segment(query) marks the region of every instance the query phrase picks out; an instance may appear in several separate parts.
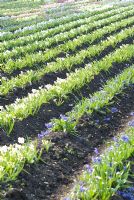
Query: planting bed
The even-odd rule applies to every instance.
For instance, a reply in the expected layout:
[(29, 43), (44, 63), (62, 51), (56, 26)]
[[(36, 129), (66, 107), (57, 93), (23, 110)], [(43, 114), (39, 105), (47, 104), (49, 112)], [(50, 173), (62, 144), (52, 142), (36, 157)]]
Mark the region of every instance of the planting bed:
[[(57, 4), (43, 5), (41, 1), (27, 4), (18, 0), (11, 5), (11, 1), (3, 2), (0, 6), (1, 26), (0, 35), (0, 161), (0, 199), (11, 200), (112, 200), (129, 200), (133, 199), (133, 183), (134, 125), (134, 4), (133, 1), (126, 3), (121, 2), (112, 4), (101, 3), (97, 4), (90, 1), (76, 1)], [(105, 150), (110, 143), (115, 150), (111, 154), (107, 152), (107, 159), (105, 159)], [(116, 160), (116, 153), (119, 152), (120, 157)], [(112, 142), (114, 137), (116, 137), (115, 144)], [(43, 10), (46, 6), (48, 10)], [(9, 16), (6, 15), (8, 10)], [(20, 4), (22, 8), (20, 11)]]

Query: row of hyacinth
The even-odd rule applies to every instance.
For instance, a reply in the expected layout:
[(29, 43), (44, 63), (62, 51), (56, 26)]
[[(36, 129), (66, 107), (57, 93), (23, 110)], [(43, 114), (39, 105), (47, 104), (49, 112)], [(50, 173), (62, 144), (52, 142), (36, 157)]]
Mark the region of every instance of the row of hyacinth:
[[(85, 18), (85, 17), (95, 15), (93, 14), (98, 13), (102, 11), (100, 10), (101, 11), (96, 11), (81, 13), (74, 13), (68, 16), (69, 15), (65, 16), (64, 16), (60, 18), (54, 19), (49, 19), (49, 21), (43, 21), (38, 23), (34, 25), (24, 27), (14, 31), (14, 33), (10, 32), (5, 32), (4, 37), (6, 34), (7, 38), (12, 39), (16, 37), (14, 36), (28, 35), (27, 31), (31, 31), (31, 33), (36, 32), (40, 31), (38, 30), (43, 30), (49, 28), (57, 26), (64, 23), (67, 23), (74, 20)], [(5, 36), (3, 39), (1, 35), (1, 40), (5, 40)]]
[[(130, 27), (125, 29), (120, 32), (113, 35), (100, 43), (95, 45), (91, 45), (90, 47), (85, 50), (82, 50), (78, 52), (75, 56), (73, 55), (69, 56), (63, 60), (59, 59), (55, 63), (51, 64), (46, 65), (48, 66), (43, 66), (43, 67), (37, 70), (29, 70), (26, 72), (22, 72), (17, 76), (10, 79), (8, 79), (4, 77), (1, 78), (0, 93), (2, 95), (7, 95), (9, 91), (13, 91), (14, 88), (24, 88), (27, 84), (38, 80), (46, 74), (58, 71), (62, 71), (62, 70), (70, 68), (70, 70), (78, 64), (79, 65), (84, 62), (85, 58), (89, 59), (99, 55), (104, 50), (110, 46), (112, 45), (114, 49), (119, 42), (123, 42), (122, 43), (128, 38), (132, 37), (134, 34), (134, 27)], [(61, 52), (63, 48), (61, 48), (67, 46), (64, 44), (65, 45), (61, 45), (59, 49), (55, 48), (53, 50), (47, 51), (46, 55), (45, 53), (44, 56), (44, 57), (48, 55), (49, 52), (50, 53), (50, 57), (53, 56), (59, 52)], [(70, 43), (65, 43), (68, 44)]]
[[(2, 61), (6, 62), (6, 58), (10, 59), (11, 58), (19, 58), (19, 55), (23, 56), (28, 54), (30, 53), (31, 54), (37, 50), (42, 52), (43, 51), (47, 48), (51, 47), (53, 43), (54, 44), (58, 44), (60, 42), (64, 41), (64, 42), (70, 39), (76, 38), (76, 36), (78, 36), (83, 33), (87, 33), (87, 31), (92, 31), (96, 26), (97, 28), (102, 27), (102, 26), (108, 18), (114, 16), (112, 15), (116, 15), (116, 21), (118, 21), (118, 17), (124, 13), (130, 11), (128, 14), (133, 13), (132, 6), (128, 8), (121, 8), (117, 10), (114, 9), (110, 11), (106, 11), (101, 13), (102, 14), (92, 16), (88, 18), (81, 19), (65, 24), (49, 29), (34, 33), (34, 34), (19, 38), (13, 41), (13, 40), (2, 43), (0, 51), (4, 54), (0, 54), (0, 61)], [(24, 39), (25, 46), (23, 46), (22, 42)], [(36, 41), (35, 45), (31, 41)], [(7, 47), (11, 47), (10, 50), (5, 50), (9, 48)], [(28, 40), (29, 44), (26, 44)], [(116, 14), (120, 14), (119, 16)], [(64, 35), (64, 39), (63, 41), (63, 37)], [(44, 43), (44, 39), (46, 40)], [(119, 13), (121, 12), (122, 14)], [(71, 29), (71, 34), (70, 32)]]
[[(134, 112), (131, 112), (130, 115), (132, 117), (131, 121), (128, 122), (128, 125), (125, 131), (118, 136), (114, 137), (112, 142), (108, 143), (106, 149), (102, 152), (101, 156), (98, 149), (96, 147), (94, 150), (94, 155), (92, 158), (92, 163), (88, 164), (85, 165), (82, 174), (77, 180), (73, 189), (68, 196), (69, 197), (64, 198), (64, 200), (91, 200), (109, 200), (112, 196), (119, 197), (117, 196), (121, 196), (126, 200), (133, 200), (134, 198), (134, 189), (131, 184), (132, 183), (127, 183), (128, 176), (130, 171), (131, 161), (128, 160), (134, 152)], [(116, 111), (114, 108), (114, 112)], [(123, 188), (125, 187), (126, 189)]]
[[(61, 131), (70, 133), (75, 131), (76, 126), (79, 122), (79, 121), (84, 114), (90, 115), (96, 110), (101, 110), (104, 106), (108, 106), (117, 93), (121, 93), (125, 86), (126, 87), (134, 83), (134, 69), (132, 65), (132, 69), (131, 67), (124, 70), (125, 71), (114, 78), (110, 80), (104, 85), (102, 90), (98, 91), (91, 96), (91, 98), (86, 98), (75, 105), (71, 111), (67, 113), (66, 114), (67, 117), (64, 118), (67, 120), (59, 119), (52, 119), (53, 126), (52, 129), (54, 131)], [(104, 117), (104, 121), (107, 122), (108, 122), (112, 119), (108, 115)], [(116, 107), (112, 107), (111, 110), (112, 113), (118, 112), (118, 110)], [(96, 119), (95, 123), (99, 123), (99, 121), (100, 120)], [(131, 78), (130, 79), (127, 77), (131, 76)], [(131, 70), (129, 71), (130, 68)]]
[[(97, 75), (102, 71), (106, 71), (110, 69), (112, 67), (112, 63), (114, 62), (121, 63), (124, 61), (128, 61), (132, 58), (134, 50), (134, 45), (123, 45), (122, 47), (118, 49), (114, 52), (108, 55), (101, 60), (97, 62), (98, 61), (95, 62), (91, 65), (86, 65), (86, 67), (81, 69), (77, 69), (73, 72), (68, 74), (66, 79), (62, 79), (58, 78), (53, 85), (48, 85), (47, 84), (48, 88), (35, 89), (30, 93), (25, 97), (21, 99), (16, 99), (16, 101), (15, 102), (11, 104), (6, 106), (6, 109), (2, 109), (0, 113), (0, 123), (1, 127), (7, 131), (9, 134), (12, 130), (17, 119), (18, 120), (22, 120), (30, 115), (33, 115), (41, 107), (43, 103), (46, 103), (53, 99), (58, 98), (63, 98), (65, 97), (73, 91), (75, 90), (75, 91), (79, 89), (83, 86), (91, 81)], [(134, 71), (133, 70), (133, 66), (132, 66), (128, 68), (127, 68), (123, 73), (116, 78), (119, 83), (118, 86), (120, 87), (115, 87), (113, 86), (113, 91), (119, 92), (126, 86), (133, 83), (133, 75)], [(103, 106), (107, 103), (107, 99), (103, 99), (104, 95), (100, 93), (96, 93), (97, 96), (94, 97), (97, 104), (101, 106), (102, 108), (102, 102), (98, 99), (102, 98), (103, 102)], [(105, 86), (107, 91), (104, 92), (109, 96), (114, 95), (111, 89), (107, 88), (111, 86), (111, 82), (114, 86), (114, 80), (110, 80), (109, 86)], [(86, 101), (87, 105), (91, 102), (90, 101)], [(124, 82), (121, 82), (123, 78)], [(77, 109), (77, 104), (75, 108)], [(94, 104), (95, 108), (97, 107)], [(124, 55), (122, 58), (122, 54)], [(72, 112), (77, 114), (76, 112)], [(70, 123), (67, 124), (71, 125)], [(78, 107), (81, 108), (81, 106)], [(86, 111), (88, 111), (87, 108)], [(101, 95), (102, 97), (99, 96)]]
[[(38, 134), (39, 139), (40, 138), (44, 138), (47, 134), (48, 136), (52, 131), (55, 125), (55, 123), (53, 123), (52, 121), (48, 123), (45, 123), (45, 127), (43, 131), (42, 130), (40, 134)], [(62, 123), (67, 123), (69, 119), (69, 117), (65, 115), (61, 114), (60, 113), (60, 117), (59, 120), (62, 121), (64, 122)], [(105, 117), (101, 120), (105, 123), (109, 123), (112, 119), (111, 117), (107, 115), (108, 116), (103, 116)], [(109, 109), (110, 113), (115, 114), (113, 113), (117, 113), (120, 111), (115, 107), (111, 107), (110, 111)], [(134, 120), (133, 120), (129, 122), (128, 125), (130, 126), (134, 126)], [(94, 123), (99, 125), (100, 121), (99, 119), (96, 119), (95, 118)], [(130, 116), (134, 116), (134, 112), (132, 112), (131, 111)]]
[[(9, 41), (5, 41), (0, 43), (0, 47), (1, 47), (0, 51), (3, 52), (8, 49), (13, 49), (14, 47), (21, 46), (21, 47), (26, 45), (26, 40), (28, 43), (29, 44), (36, 40), (37, 41), (46, 39), (46, 38), (59, 33), (61, 36), (61, 32), (63, 33), (68, 30), (74, 27), (73, 26), (74, 25), (76, 26), (77, 23), (82, 25), (80, 22), (86, 22), (86, 19), (89, 18), (94, 19), (95, 15), (97, 18), (97, 13), (94, 12), (94, 15), (90, 17), (91, 14), (89, 13), (83, 16), (83, 14), (80, 18), (77, 16), (76, 15), (74, 19), (70, 18), (70, 21), (67, 23), (62, 23), (58, 26), (52, 27), (49, 29), (47, 29), (43, 28), (42, 30), (38, 30), (38, 28), (36, 32), (33, 31), (29, 36), (29, 34), (24, 36), (19, 37), (12, 39)], [(111, 9), (105, 9), (100, 12), (100, 15), (104, 13), (109, 11)], [(60, 30), (57, 32), (58, 28)], [(55, 32), (55, 34), (50, 34), (53, 33)], [(68, 27), (72, 27), (70, 28), (68, 29)], [(126, 10), (125, 8), (124, 12)], [(53, 30), (56, 30), (56, 33), (55, 31)], [(123, 7), (122, 10), (123, 12)], [(72, 26), (70, 26), (71, 25), (72, 23)], [(114, 11), (114, 8), (113, 9)], [(67, 17), (68, 19), (68, 16)]]
[[(57, 35), (53, 38), (49, 38), (46, 42), (42, 43), (42, 41), (38, 41), (40, 42), (33, 45), (32, 43), (32, 48), (28, 46), (21, 48), (17, 48), (12, 51), (7, 51), (6, 50), (4, 54), (0, 53), (1, 61), (7, 59), (7, 62), (5, 63), (1, 66), (1, 70), (5, 72), (10, 74), (17, 69), (23, 70), (23, 68), (28, 67), (28, 69), (36, 67), (35, 66), (35, 65), (43, 63), (49, 61), (53, 58), (55, 58), (62, 52), (67, 53), (72, 52), (76, 52), (76, 48), (78, 47), (82, 47), (83, 45), (87, 43), (88, 45), (91, 44), (98, 39), (100, 39), (105, 36), (105, 35), (110, 34), (127, 26), (131, 26), (133, 25), (134, 17), (131, 15), (134, 15), (134, 8), (133, 10), (120, 14), (115, 15), (107, 19), (105, 19), (92, 23), (91, 26), (85, 25), (81, 27), (79, 27), (75, 29), (71, 33), (67, 32), (65, 34)], [(44, 52), (44, 50), (47, 46), (49, 48), (51, 45), (62, 41), (68, 41), (68, 42), (59, 47), (54, 48), (47, 52)], [(24, 55), (20, 58), (15, 60), (10, 59), (10, 57), (16, 57), (19, 51)], [(91, 34), (87, 34), (86, 31), (92, 30), (96, 27), (101, 28), (96, 31), (92, 32)], [(75, 39), (72, 41), (68, 39), (74, 38), (80, 34), (83, 34), (84, 35), (80, 35), (77, 39)], [(38, 48), (42, 51), (36, 52)], [(127, 17), (129, 16), (129, 18), (127, 19), (123, 19)], [(26, 54), (23, 52), (27, 51), (27, 53)], [(31, 50), (33, 48), (33, 51)], [(30, 50), (32, 51), (31, 53)]]
[[(54, 125), (52, 122), (48, 122), (50, 123), (45, 123), (45, 129), (43, 131), (42, 130), (40, 134), (38, 134), (38, 138), (41, 139), (42, 139), (47, 135), (49, 135), (52, 131), (52, 129)], [(60, 119), (64, 121), (67, 121), (68, 119), (68, 117), (62, 114), (60, 114)]]
[(0, 149), (0, 181), (3, 182), (7, 182), (13, 180), (15, 180), (21, 171), (23, 171), (23, 169), (26, 163), (29, 164), (31, 164), (40, 160), (42, 153), (45, 149), (47, 153), (51, 145), (52, 144), (48, 141), (44, 139), (39, 139), (32, 141), (26, 141), (25, 143), (25, 139), (23, 137), (19, 137), (18, 139), (18, 143), (7, 145), (1, 146)]

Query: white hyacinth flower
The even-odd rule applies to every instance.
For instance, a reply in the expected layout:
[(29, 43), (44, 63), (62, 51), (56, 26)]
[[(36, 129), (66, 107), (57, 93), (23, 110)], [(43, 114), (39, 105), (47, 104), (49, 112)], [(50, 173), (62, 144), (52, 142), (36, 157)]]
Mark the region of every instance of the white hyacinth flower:
[(23, 144), (24, 144), (24, 138), (23, 137), (19, 137), (18, 139), (18, 143)]

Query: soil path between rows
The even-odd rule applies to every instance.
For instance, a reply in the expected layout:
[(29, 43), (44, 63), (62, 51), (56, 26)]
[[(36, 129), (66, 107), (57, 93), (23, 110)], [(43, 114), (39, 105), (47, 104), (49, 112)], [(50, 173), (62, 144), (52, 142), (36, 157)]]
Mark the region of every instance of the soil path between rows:
[[(11, 183), (15, 189), (11, 192), (7, 192), (6, 200), (16, 200), (16, 198), (22, 200), (58, 200), (60, 199), (59, 194), (61, 194), (69, 184), (73, 183), (74, 177), (82, 169), (84, 165), (90, 162), (92, 153), (93, 153), (95, 147), (102, 145), (108, 139), (114, 136), (117, 132), (123, 128), (130, 118), (130, 112), (134, 110), (134, 106), (133, 101), (134, 97), (133, 88), (134, 90), (134, 85), (124, 90), (122, 94), (118, 95), (114, 98), (115, 104), (111, 105), (118, 108), (118, 113), (107, 113), (107, 108), (102, 109), (106, 114), (99, 113), (95, 113), (91, 116), (85, 116), (81, 119), (79, 124), (77, 128), (78, 134), (74, 136), (69, 134), (61, 133), (52, 133), (46, 138), (52, 140), (53, 146), (46, 155), (45, 151), (42, 157), (43, 162), (40, 161), (39, 163), (31, 165), (25, 165), (25, 170), (29, 173), (22, 172), (18, 178), (15, 182)], [(2, 189), (8, 191), (8, 185), (1, 185)], [(111, 121), (104, 121), (105, 116), (110, 117)], [(96, 119), (99, 119), (99, 124), (96, 124)], [(109, 109), (112, 107), (110, 106)]]

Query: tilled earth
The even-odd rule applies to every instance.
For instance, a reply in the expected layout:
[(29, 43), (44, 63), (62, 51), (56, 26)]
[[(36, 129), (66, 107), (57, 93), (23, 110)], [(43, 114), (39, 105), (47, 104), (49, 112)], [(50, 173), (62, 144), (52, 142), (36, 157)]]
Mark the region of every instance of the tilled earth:
[[(75, 176), (80, 169), (82, 169), (83, 165), (90, 162), (92, 153), (93, 153), (95, 147), (99, 147), (100, 145), (104, 144), (106, 140), (114, 136), (116, 132), (122, 130), (125, 124), (129, 121), (130, 117), (130, 113), (134, 108), (133, 99), (134, 101), (134, 85), (129, 86), (131, 87), (125, 89), (121, 95), (117, 95), (114, 99), (116, 103), (104, 108), (102, 112), (94, 113), (92, 117), (84, 116), (77, 127), (77, 135), (73, 135), (64, 133), (53, 133), (46, 137), (51, 140), (53, 144), (49, 152), (42, 155), (42, 159), (39, 163), (25, 166), (26, 172), (22, 172), (19, 176), (15, 182), (12, 182), (6, 185), (4, 184), (0, 186), (5, 196), (4, 199), (7, 200), (25, 199), (26, 200), (59, 200), (59, 195), (62, 190), (62, 188), (72, 183)], [(108, 111), (113, 106), (118, 109), (118, 113), (112, 113)], [(105, 121), (105, 117), (111, 118), (109, 121)], [(11, 185), (15, 189), (9, 190), (9, 188)]]

